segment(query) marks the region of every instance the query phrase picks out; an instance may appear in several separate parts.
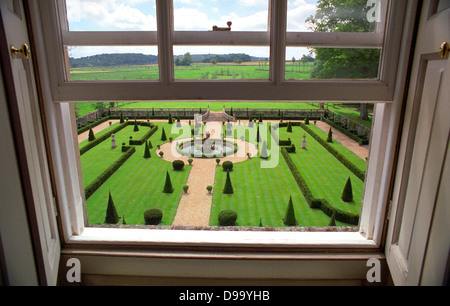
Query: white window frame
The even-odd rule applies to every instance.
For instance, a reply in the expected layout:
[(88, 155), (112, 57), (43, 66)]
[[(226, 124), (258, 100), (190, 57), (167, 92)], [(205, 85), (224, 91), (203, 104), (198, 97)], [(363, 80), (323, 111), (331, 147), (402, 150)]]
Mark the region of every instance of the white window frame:
[[(338, 80), (322, 81), (284, 81), (284, 59), (286, 40), (285, 30), (286, 15), (273, 13), (287, 7), (286, 0), (271, 1), (271, 27), (275, 22), (277, 31), (271, 31), (270, 38), (272, 61), (271, 79), (266, 81), (224, 81), (214, 82), (173, 80), (172, 44), (174, 40), (173, 31), (169, 30), (172, 23), (170, 1), (157, 0), (157, 14), (168, 18), (158, 20), (158, 32), (155, 40), (159, 43), (160, 81), (66, 81), (63, 51), (63, 44), (79, 45), (85, 42), (106, 45), (117, 44), (121, 39), (124, 44), (143, 45), (139, 38), (146, 37), (146, 32), (84, 33), (62, 32), (59, 24), (62, 0), (48, 1), (29, 1), (35, 50), (41, 86), (41, 96), (46, 116), (58, 201), (64, 256), (112, 255), (122, 257), (152, 257), (237, 259), (295, 259), (320, 260), (327, 259), (358, 260), (381, 256), (383, 238), (390, 192), (392, 169), (395, 163), (396, 146), (407, 77), (417, 2), (413, 0), (390, 1), (392, 8), (388, 17), (388, 27), (395, 28), (384, 39), (383, 65), (380, 81), (342, 81)], [(366, 178), (364, 198), (360, 217), (359, 232), (318, 232), (314, 231), (282, 232), (207, 231), (125, 229), (115, 228), (91, 228), (85, 222), (85, 206), (81, 193), (78, 152), (74, 139), (73, 111), (71, 102), (87, 101), (188, 100), (188, 99), (237, 100), (275, 100), (363, 102), (367, 103), (382, 102), (376, 105), (372, 132), (371, 151)], [(150, 33), (146, 42), (154, 44), (156, 35)], [(309, 42), (314, 45), (315, 35), (307, 35)], [(316, 39), (323, 39), (322, 32)]]

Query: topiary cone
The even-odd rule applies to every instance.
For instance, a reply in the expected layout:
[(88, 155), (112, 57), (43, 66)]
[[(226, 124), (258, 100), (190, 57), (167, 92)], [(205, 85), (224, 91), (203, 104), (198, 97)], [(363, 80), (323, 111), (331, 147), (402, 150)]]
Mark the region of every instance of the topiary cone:
[(353, 202), (353, 197), (352, 186), (350, 177), (349, 177), (345, 185), (341, 198), (344, 202)]
[(169, 173), (168, 174), (168, 170), (166, 174), (166, 178), (165, 187), (164, 185), (163, 193), (173, 193), (174, 189), (173, 189)]
[(289, 202), (287, 208), (284, 220), (283, 221), (286, 226), (296, 226), (298, 223), (295, 217), (295, 214), (292, 201), (292, 197), (290, 196)]
[(225, 186), (223, 190), (223, 193), (226, 194), (233, 194), (234, 192), (231, 181), (230, 176), (230, 172), (227, 172), (227, 176)]
[(119, 219), (114, 203), (110, 192), (109, 191), (109, 196), (105, 219), (104, 223), (109, 224), (117, 224), (119, 220)]

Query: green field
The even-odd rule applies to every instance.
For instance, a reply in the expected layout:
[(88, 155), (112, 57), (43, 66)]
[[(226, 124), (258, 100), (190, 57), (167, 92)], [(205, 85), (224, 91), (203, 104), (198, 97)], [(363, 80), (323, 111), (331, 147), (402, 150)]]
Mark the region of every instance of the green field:
[[(174, 71), (175, 79), (186, 79), (209, 80), (213, 79), (226, 80), (253, 79), (269, 79), (269, 65), (265, 66), (259, 62), (247, 62), (242, 64), (230, 63), (219, 63), (215, 64), (203, 63), (194, 63), (189, 66), (175, 66)], [(70, 75), (71, 80), (143, 80), (159, 80), (159, 72), (158, 65), (127, 65), (125, 66), (96, 67), (70, 68)], [(298, 64), (294, 64), (288, 62), (286, 65), (286, 79), (309, 79), (312, 63), (307, 63), (307, 65), (298, 67)]]

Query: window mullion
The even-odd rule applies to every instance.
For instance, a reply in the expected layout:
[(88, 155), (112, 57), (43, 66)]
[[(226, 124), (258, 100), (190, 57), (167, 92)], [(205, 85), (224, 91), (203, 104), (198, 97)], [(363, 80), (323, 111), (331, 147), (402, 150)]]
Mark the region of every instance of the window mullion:
[(270, 0), (270, 8), (269, 12), (270, 16), (270, 78), (276, 85), (280, 84), (284, 79), (284, 74), (285, 66), (284, 68), (285, 56), (286, 30), (287, 16), (287, 0)]
[(168, 84), (174, 79), (173, 58), (173, 0), (156, 0), (157, 31), (158, 45), (158, 57), (159, 65), (160, 81), (164, 84)]

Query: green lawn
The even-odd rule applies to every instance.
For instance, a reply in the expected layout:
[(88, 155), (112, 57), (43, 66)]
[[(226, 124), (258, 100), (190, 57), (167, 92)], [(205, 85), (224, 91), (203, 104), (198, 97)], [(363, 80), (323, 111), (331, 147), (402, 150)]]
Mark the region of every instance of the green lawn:
[(310, 209), (283, 158), (281, 156), (278, 166), (274, 168), (262, 169), (260, 166), (261, 159), (257, 157), (241, 163), (236, 163), (231, 174), (231, 179), (234, 190), (234, 194), (231, 195), (222, 193), (226, 178), (226, 174), (219, 165), (216, 170), (214, 189), (210, 220), (210, 226), (218, 226), (217, 216), (221, 210), (231, 209), (237, 212), (238, 217), (236, 225), (241, 226), (258, 226), (261, 218), (263, 226), (276, 227), (284, 227), (283, 220), (289, 200), (289, 196), (292, 196), (295, 214), (299, 226), (327, 226), (330, 220), (322, 211)]
[[(117, 148), (113, 149), (111, 147), (111, 142), (109, 138), (88, 151), (81, 156), (82, 174), (84, 185), (87, 186), (123, 154), (121, 150), (122, 143), (124, 142), (128, 145), (130, 135), (135, 139), (139, 139), (149, 131), (150, 127), (141, 126), (138, 132), (133, 132), (134, 125), (129, 125), (118, 132), (115, 136)], [(80, 144), (80, 148), (89, 142), (88, 139)], [(105, 133), (105, 130), (97, 135), (98, 136)], [(111, 126), (107, 129), (113, 128)]]
[[(127, 224), (144, 224), (143, 214), (145, 210), (153, 208), (160, 208), (163, 212), (162, 225), (170, 225), (174, 217), (181, 197), (183, 192), (182, 187), (186, 182), (191, 168), (188, 164), (183, 171), (173, 171), (171, 163), (164, 160), (157, 156), (155, 152), (157, 144), (162, 143), (161, 136), (162, 127), (164, 127), (167, 137), (176, 136), (171, 134), (171, 126), (167, 123), (154, 123), (160, 127), (157, 132), (149, 138), (154, 147), (151, 151), (152, 158), (148, 159), (143, 159), (144, 149), (144, 145), (136, 146), (136, 152), (88, 199), (86, 204), (87, 208), (88, 218), (90, 224), (100, 224), (104, 221), (108, 199), (108, 193), (111, 192), (117, 211), (121, 218), (124, 214)], [(109, 158), (110, 152), (102, 151), (102, 144), (107, 143), (106, 147), (110, 145), (108, 140), (88, 151), (84, 155), (91, 153), (93, 157), (97, 156), (97, 160)], [(173, 194), (166, 194), (162, 193), (165, 180), (166, 171), (169, 171), (172, 183), (175, 190)], [(86, 169), (89, 167), (92, 160), (82, 159), (83, 176)], [(128, 127), (131, 127), (131, 132), (124, 132), (123, 135), (125, 139), (131, 135), (137, 135), (132, 132), (133, 125)], [(116, 159), (112, 155), (111, 160)], [(118, 142), (120, 147), (121, 142)]]
[[(281, 139), (291, 138), (297, 149), (296, 153), (290, 155), (295, 164), (308, 185), (315, 198), (323, 198), (336, 208), (353, 213), (358, 213), (360, 212), (364, 183), (358, 178), (306, 132), (300, 127), (295, 126), (292, 133), (288, 133), (285, 128), (281, 128), (280, 135)], [(340, 198), (346, 182), (350, 176), (353, 189), (354, 203), (345, 203)], [(304, 133), (307, 137), (307, 149), (302, 151), (301, 147)]]
[[(299, 226), (328, 226), (330, 218), (320, 210), (310, 208), (281, 154), (278, 165), (273, 168), (261, 168), (261, 159), (257, 157), (235, 164), (231, 176), (234, 192), (231, 196), (221, 193), (225, 184), (226, 174), (219, 165), (216, 169), (210, 220), (210, 226), (218, 226), (217, 216), (221, 210), (232, 209), (238, 213), (237, 226), (258, 226), (261, 218), (263, 226), (276, 227), (284, 227), (283, 221), (290, 195), (292, 197), (296, 216)], [(158, 208), (163, 211), (162, 225), (171, 225), (183, 192), (182, 187), (186, 182), (191, 168), (187, 164), (184, 171), (178, 172), (172, 170), (172, 164), (156, 156), (156, 145), (163, 143), (160, 139), (163, 127), (167, 136), (175, 138), (180, 135), (171, 133), (173, 125), (167, 123), (157, 122), (159, 129), (150, 139), (154, 147), (151, 151), (152, 159), (143, 159), (144, 146), (136, 146), (136, 151), (87, 201), (88, 220), (90, 224), (103, 224), (110, 190), (119, 216), (125, 216), (127, 224), (144, 224), (143, 214), (146, 209)], [(363, 183), (300, 127), (293, 127), (293, 133), (287, 133), (285, 128), (280, 128), (280, 139), (290, 138), (297, 148), (297, 152), (290, 155), (316, 198), (325, 198), (332, 205), (340, 209), (359, 214), (363, 188)], [(82, 155), (83, 178), (85, 185), (94, 179), (112, 163), (120, 157), (121, 151), (111, 149), (109, 139)], [(139, 132), (133, 132), (133, 124), (116, 134), (119, 147), (124, 140), (128, 143), (129, 135), (137, 138), (146, 131), (142, 126)], [(352, 179), (355, 203), (344, 203), (340, 198), (343, 188), (348, 177)], [(337, 142), (332, 145), (365, 170), (365, 163)], [(166, 171), (169, 171), (175, 191), (173, 194), (162, 194)], [(246, 140), (256, 144), (256, 123), (251, 132), (245, 134)], [(307, 135), (307, 150), (300, 150), (303, 133)], [(310, 128), (322, 137), (326, 135), (311, 123)], [(241, 131), (248, 128), (243, 124), (236, 128)], [(336, 225), (348, 225), (338, 221)]]

